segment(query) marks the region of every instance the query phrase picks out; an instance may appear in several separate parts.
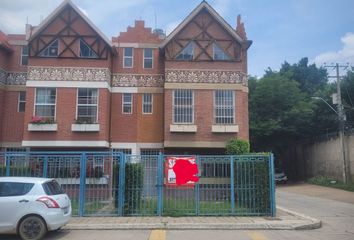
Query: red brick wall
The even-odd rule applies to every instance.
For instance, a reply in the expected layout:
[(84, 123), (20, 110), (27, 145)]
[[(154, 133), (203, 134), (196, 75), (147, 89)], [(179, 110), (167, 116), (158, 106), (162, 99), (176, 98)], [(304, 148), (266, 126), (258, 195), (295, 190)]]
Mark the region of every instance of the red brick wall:
[(235, 110), (236, 122), (239, 126), (239, 133), (212, 133), (211, 130), (214, 120), (213, 102), (214, 96), (214, 90), (194, 90), (194, 124), (197, 125), (197, 133), (170, 133), (170, 124), (173, 124), (172, 113), (172, 90), (165, 90), (165, 116), (164, 141), (204, 141), (215, 142), (226, 141), (233, 137), (236, 137), (244, 139), (248, 139), (248, 120), (247, 111), (248, 113), (247, 104), (247, 94), (240, 91), (236, 91)]
[(8, 71), (8, 66), (9, 68), (8, 62), (9, 64), (9, 59), (11, 56), (11, 52), (10, 54), (7, 50), (6, 52), (3, 48), (0, 48), (0, 68), (2, 68), (4, 70)]
[(164, 125), (163, 118), (163, 94), (153, 94), (153, 114), (142, 114), (142, 104), (143, 94), (138, 94), (138, 114), (137, 116), (138, 120), (137, 124), (138, 132), (138, 139), (137, 137), (138, 142), (156, 142), (160, 143), (163, 142), (163, 123)]
[(58, 132), (31, 132), (27, 130), (27, 126), (31, 119), (34, 113), (34, 102), (35, 88), (27, 88), (27, 99), (24, 125), (25, 129), (24, 134), (24, 140), (38, 141), (42, 140), (55, 141), (53, 140), (64, 141), (76, 140), (93, 141), (108, 141), (109, 135), (109, 92), (105, 89), (99, 89), (99, 99), (98, 122), (100, 125), (100, 132), (71, 132), (71, 124), (75, 122), (76, 114), (76, 108), (77, 88), (57, 88), (56, 120), (58, 127)]
[(8, 65), (9, 63), (8, 71), (15, 72), (27, 72), (27, 65), (21, 65), (21, 60), (22, 46), (18, 45), (12, 45), (12, 50), (13, 48), (14, 52), (12, 52), (8, 59)]
[(4, 107), (4, 102), (5, 92), (0, 86), (0, 142), (2, 142), (3, 129), (2, 126), (3, 121)]
[(133, 94), (133, 101), (132, 114), (123, 114), (122, 107), (122, 93), (113, 93), (112, 95), (111, 126), (111, 142), (137, 142), (137, 108), (138, 110), (137, 103), (137, 94)]
[(23, 130), (24, 112), (18, 112), (18, 103), (19, 91), (5, 91), (4, 94), (4, 105), (2, 110), (0, 109), (3, 115), (2, 132), (2, 142), (21, 142), (23, 135)]

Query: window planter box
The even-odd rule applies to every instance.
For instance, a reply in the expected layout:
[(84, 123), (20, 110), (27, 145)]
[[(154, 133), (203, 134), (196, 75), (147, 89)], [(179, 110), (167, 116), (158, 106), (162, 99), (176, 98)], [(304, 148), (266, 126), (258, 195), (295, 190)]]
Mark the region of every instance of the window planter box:
[(212, 132), (215, 133), (238, 133), (239, 131), (239, 126), (237, 125), (212, 125)]
[(190, 133), (197, 132), (197, 125), (185, 124), (171, 124), (170, 127), (170, 132), (185, 132)]
[(98, 124), (72, 124), (71, 126), (71, 130), (74, 132), (96, 132), (100, 131), (100, 125)]
[(37, 124), (29, 123), (28, 126), (28, 131), (57, 131), (57, 125), (56, 123), (50, 124)]
[[(80, 178), (56, 178), (59, 184), (64, 185), (79, 185), (80, 183)], [(101, 185), (108, 184), (108, 178), (106, 177), (103, 177), (99, 178), (86, 178), (86, 184), (90, 184)]]

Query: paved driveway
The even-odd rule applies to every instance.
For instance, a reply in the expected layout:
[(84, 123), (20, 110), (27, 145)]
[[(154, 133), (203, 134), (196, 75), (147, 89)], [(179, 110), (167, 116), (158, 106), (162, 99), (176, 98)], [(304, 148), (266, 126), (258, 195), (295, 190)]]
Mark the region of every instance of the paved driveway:
[[(305, 214), (322, 220), (323, 226), (321, 229), (297, 231), (293, 230), (283, 231), (277, 230), (255, 231), (247, 231), (237, 230), (231, 231), (201, 230), (194, 230), (188, 231), (182, 230), (170, 231), (156, 230), (152, 231), (142, 230), (136, 230), (132, 231), (128, 230), (85, 230), (75, 231), (63, 230), (49, 234), (46, 239), (75, 240), (143, 240), (147, 239), (152, 240), (178, 240), (182, 239), (225, 240), (319, 240), (354, 240), (354, 193), (333, 189), (304, 184), (298, 185), (288, 185), (277, 187), (277, 203), (282, 206), (291, 210)], [(19, 239), (18, 237), (0, 235), (0, 239), (12, 240)]]

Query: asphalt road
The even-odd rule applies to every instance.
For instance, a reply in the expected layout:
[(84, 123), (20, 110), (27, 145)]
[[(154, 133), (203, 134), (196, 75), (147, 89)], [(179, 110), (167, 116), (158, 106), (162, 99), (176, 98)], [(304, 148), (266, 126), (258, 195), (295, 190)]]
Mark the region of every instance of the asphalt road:
[[(62, 230), (48, 234), (46, 239), (55, 240), (117, 240), (175, 240), (194, 239), (213, 240), (217, 239), (222, 240), (295, 240), (354, 240), (354, 193), (347, 192), (340, 190), (324, 188), (310, 185), (297, 185), (295, 186), (282, 186), (277, 189), (277, 203), (281, 206), (297, 212), (305, 214), (315, 218), (321, 219), (323, 224), (322, 228), (313, 230), (291, 230), (293, 231), (270, 230), (260, 231), (262, 230), (246, 231), (237, 230), (231, 231), (217, 231), (213, 230), (207, 231), (197, 231), (199, 230), (187, 231), (182, 230), (176, 231), (170, 231), (156, 230), (152, 231), (144, 230), (138, 230), (134, 231), (126, 230), (121, 231), (117, 230), (108, 231), (104, 230), (89, 231), (85, 230), (76, 231)], [(19, 240), (16, 236), (0, 235), (0, 239), (13, 240)]]

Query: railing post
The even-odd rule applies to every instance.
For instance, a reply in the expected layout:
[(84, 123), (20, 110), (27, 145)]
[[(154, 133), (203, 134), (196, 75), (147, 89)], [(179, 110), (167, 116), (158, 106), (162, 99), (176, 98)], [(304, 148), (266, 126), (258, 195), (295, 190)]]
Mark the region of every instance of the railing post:
[(10, 163), (11, 165), (10, 160), (8, 153), (5, 152), (5, 156), (6, 168), (6, 176), (10, 176)]
[(235, 212), (235, 189), (234, 184), (235, 186), (234, 181), (235, 181), (234, 176), (234, 156), (230, 156), (230, 177), (231, 193), (231, 213), (234, 214)]
[(84, 216), (84, 212), (85, 208), (84, 209), (85, 201), (85, 196), (86, 178), (86, 167), (87, 157), (85, 153), (83, 153), (81, 154), (80, 163), (80, 184), (79, 203), (79, 217), (80, 217)]
[(270, 205), (271, 212), (271, 216), (274, 217), (276, 216), (276, 207), (275, 190), (275, 186), (274, 169), (274, 156), (271, 152), (269, 162), (270, 160), (270, 165), (269, 170), (270, 168), (270, 175), (269, 173), (270, 179), (269, 178), (270, 184), (270, 200), (271, 207)]
[(118, 214), (119, 216), (123, 216), (124, 214), (124, 202), (125, 184), (125, 154), (121, 152), (119, 154), (119, 165), (118, 188)]
[(43, 167), (43, 177), (46, 178), (47, 178), (48, 166), (48, 156), (46, 155), (44, 156)]
[(163, 178), (164, 164), (163, 166), (164, 160), (164, 155), (160, 152), (158, 156), (157, 169), (157, 194), (158, 194), (157, 198), (158, 202), (157, 207), (157, 215), (160, 216), (162, 215), (163, 207)]

